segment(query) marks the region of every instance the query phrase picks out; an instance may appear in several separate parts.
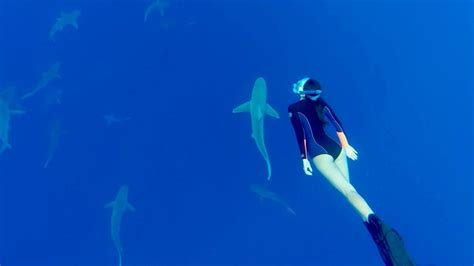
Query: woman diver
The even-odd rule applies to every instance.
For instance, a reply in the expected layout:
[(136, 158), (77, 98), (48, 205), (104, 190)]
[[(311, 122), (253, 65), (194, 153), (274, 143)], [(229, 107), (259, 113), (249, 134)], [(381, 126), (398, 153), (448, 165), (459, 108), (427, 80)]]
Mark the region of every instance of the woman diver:
[[(307, 175), (312, 175), (313, 171), (311, 165), (311, 160), (318, 170), (338, 191), (342, 193), (359, 214), (373, 238), (386, 265), (414, 265), (404, 247), (403, 242), (399, 234), (375, 215), (373, 211), (352, 185), (350, 181), (347, 159), (357, 160), (359, 154), (348, 142), (341, 123), (330, 106), (320, 97), (323, 91), (320, 84), (317, 80), (309, 78), (303, 78), (293, 85), (293, 92), (299, 96), (299, 101), (292, 104), (288, 107), (289, 116), (296, 135), (304, 170)], [(335, 128), (340, 144), (327, 135), (324, 128), (328, 122)]]

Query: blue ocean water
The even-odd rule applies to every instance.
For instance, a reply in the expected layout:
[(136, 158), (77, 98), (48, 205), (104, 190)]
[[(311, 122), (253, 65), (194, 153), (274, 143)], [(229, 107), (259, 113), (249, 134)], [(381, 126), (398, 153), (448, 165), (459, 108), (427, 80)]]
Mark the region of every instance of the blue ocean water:
[[(378, 214), (400, 232), (413, 259), (420, 265), (470, 265), (474, 264), (473, 225), (473, 117), (473, 6), (471, 1), (365, 1), (171, 0), (163, 15), (156, 9), (144, 23), (144, 12), (152, 1), (52, 1), (0, 0), (0, 88), (16, 87), (18, 97), (31, 91), (54, 62), (61, 62), (60, 79), (53, 80), (32, 97), (11, 102), (27, 113), (11, 116), (10, 143), (12, 147), (0, 155), (0, 265), (118, 265), (118, 255), (110, 236), (111, 210), (103, 207), (113, 200), (122, 184), (129, 187), (129, 201), (137, 211), (124, 213), (120, 233), (125, 265), (382, 265), (378, 252), (360, 218), (341, 195), (320, 175), (306, 176), (303, 171), (294, 134), (286, 114), (288, 105), (298, 100), (291, 90), (293, 82), (305, 76), (317, 77), (324, 89), (324, 96), (343, 122), (349, 141), (359, 152), (359, 160), (349, 162), (352, 183)], [(265, 117), (265, 138), (273, 168), (272, 181), (266, 182), (266, 166), (251, 137), (249, 114), (232, 114), (232, 109), (249, 99), (254, 81), (264, 76), (268, 87), (268, 102), (280, 113), (281, 119)], [(286, 200), (296, 212), (295, 217), (273, 202), (259, 199), (250, 189), (251, 184), (265, 185)], [(70, 26), (58, 32), (54, 42), (47, 37), (60, 12), (81, 10), (77, 30)], [(107, 113), (126, 120), (108, 124), (104, 118)], [(43, 167), (50, 151), (53, 156), (47, 168)]]

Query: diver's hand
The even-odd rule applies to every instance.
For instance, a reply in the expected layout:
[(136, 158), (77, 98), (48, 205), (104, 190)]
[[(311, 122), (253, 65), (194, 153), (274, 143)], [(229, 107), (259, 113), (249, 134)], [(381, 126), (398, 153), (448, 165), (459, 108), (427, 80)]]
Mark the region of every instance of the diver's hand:
[(344, 150), (346, 154), (346, 156), (350, 158), (352, 160), (357, 160), (358, 158), (358, 153), (352, 146), (348, 145), (348, 146), (344, 148)]
[(306, 175), (310, 176), (312, 175), (312, 171), (313, 171), (309, 160), (307, 159), (303, 159), (303, 169)]

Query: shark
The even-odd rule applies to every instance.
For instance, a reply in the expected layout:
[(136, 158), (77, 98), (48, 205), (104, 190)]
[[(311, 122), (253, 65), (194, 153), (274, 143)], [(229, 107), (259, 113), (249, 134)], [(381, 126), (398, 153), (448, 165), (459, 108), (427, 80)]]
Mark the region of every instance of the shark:
[(252, 184), (250, 187), (251, 190), (258, 195), (261, 199), (263, 198), (268, 199), (277, 203), (283, 206), (290, 213), (296, 216), (296, 214), (294, 210), (290, 207), (288, 203), (275, 193), (270, 191), (266, 188), (265, 187), (260, 185)]
[(121, 117), (121, 118), (116, 116), (116, 115), (112, 113), (107, 113), (109, 114), (104, 114), (103, 117), (107, 123), (108, 127), (109, 126), (113, 123), (119, 122), (126, 121), (130, 120), (131, 118), (127, 116), (128, 117)]
[(26, 114), (26, 111), (19, 109), (15, 109), (11, 107), (11, 104), (15, 90), (15, 87), (9, 87), (0, 93), (0, 153), (1, 154), (7, 150), (12, 148), (9, 138), (9, 131), (11, 130), (10, 123), (11, 115), (22, 114)]
[(119, 266), (123, 265), (122, 264), (122, 253), (123, 251), (119, 235), (120, 235), (120, 227), (122, 218), (125, 211), (130, 211), (135, 212), (135, 207), (128, 202), (128, 194), (129, 190), (127, 185), (120, 186), (120, 188), (116, 196), (115, 200), (105, 205), (105, 208), (112, 208), (111, 223), (111, 237), (119, 255)]
[(65, 133), (65, 132), (62, 127), (62, 119), (58, 117), (58, 118), (54, 119), (50, 127), (49, 132), (49, 146), (47, 156), (47, 158), (43, 166), (44, 168), (48, 167), (56, 152), (59, 146), (61, 136)]
[(266, 161), (268, 174), (267, 179), (270, 180), (272, 172), (271, 169), (271, 164), (264, 140), (264, 120), (265, 114), (278, 119), (280, 117), (276, 110), (267, 103), (267, 90), (266, 81), (261, 77), (260, 77), (255, 80), (250, 99), (251, 100), (244, 103), (233, 109), (232, 113), (237, 113), (246, 112), (250, 113), (252, 133), (251, 135), (254, 140), (259, 151), (265, 160)]
[(60, 76), (59, 70), (62, 64), (58, 61), (53, 64), (47, 71), (43, 72), (40, 80), (35, 88), (31, 91), (22, 96), (21, 99), (23, 100), (30, 97), (34, 95), (41, 89), (48, 85), (52, 80), (57, 79), (61, 79), (61, 74)]
[(53, 41), (55, 41), (55, 34), (59, 31), (63, 30), (66, 26), (71, 26), (78, 30), (79, 27), (77, 21), (79, 16), (80, 16), (81, 11), (79, 10), (74, 10), (70, 12), (61, 12), (60, 17), (56, 19), (55, 23), (50, 30), (49, 35), (49, 39)]
[(170, 2), (169, 0), (154, 0), (147, 8), (145, 11), (144, 20), (144, 22), (147, 22), (149, 14), (155, 10), (158, 9), (162, 17), (163, 16), (164, 16), (165, 9), (169, 8)]

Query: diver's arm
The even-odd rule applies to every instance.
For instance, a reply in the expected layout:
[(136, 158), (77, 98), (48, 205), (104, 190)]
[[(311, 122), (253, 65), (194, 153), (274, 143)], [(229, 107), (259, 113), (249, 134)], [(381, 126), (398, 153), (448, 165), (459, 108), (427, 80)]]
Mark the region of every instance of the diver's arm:
[(343, 129), (342, 124), (335, 114), (333, 110), (326, 104), (324, 107), (323, 111), (325, 116), (331, 123), (334, 126), (342, 148), (345, 150), (346, 154), (350, 159), (355, 160), (357, 159), (357, 151), (350, 145), (349, 144), (346, 136)]
[(289, 115), (297, 140), (300, 152), (300, 158), (302, 159), (306, 159), (307, 155), (305, 145), (305, 140), (304, 131), (300, 121), (298, 117), (297, 113), (293, 108), (289, 107), (288, 110)]
[(334, 127), (337, 133), (340, 143), (343, 148), (347, 147), (349, 145), (343, 129), (342, 124), (335, 114), (333, 110), (326, 104), (323, 109), (324, 116), (327, 118)]
[(311, 176), (313, 171), (311, 165), (311, 164), (307, 157), (306, 141), (305, 137), (304, 130), (298, 117), (298, 113), (290, 106), (288, 112), (289, 110), (289, 116), (295, 132), (298, 143), (298, 144), (300, 151), (300, 157), (302, 160), (303, 166), (303, 170), (305, 174)]

